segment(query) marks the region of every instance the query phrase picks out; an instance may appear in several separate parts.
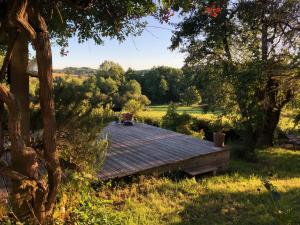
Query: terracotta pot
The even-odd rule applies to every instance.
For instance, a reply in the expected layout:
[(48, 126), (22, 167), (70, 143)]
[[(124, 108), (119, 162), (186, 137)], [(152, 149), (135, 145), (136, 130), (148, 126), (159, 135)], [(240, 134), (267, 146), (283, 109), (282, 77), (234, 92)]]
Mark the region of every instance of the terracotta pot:
[(221, 132), (214, 132), (213, 135), (213, 140), (215, 144), (216, 147), (224, 147), (225, 138), (225, 134)]

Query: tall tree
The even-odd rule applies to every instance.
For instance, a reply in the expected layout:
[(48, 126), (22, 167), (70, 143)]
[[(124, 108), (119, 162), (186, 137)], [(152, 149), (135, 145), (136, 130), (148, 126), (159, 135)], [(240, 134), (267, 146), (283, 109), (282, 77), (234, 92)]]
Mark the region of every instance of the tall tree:
[(98, 44), (103, 43), (103, 37), (112, 37), (122, 41), (130, 34), (138, 35), (145, 24), (139, 20), (142, 16), (152, 13), (156, 6), (152, 1), (148, 0), (103, 1), (95, 0), (82, 1), (72, 0), (45, 1), (31, 0), (1, 0), (0, 5), (0, 38), (2, 46), (6, 49), (6, 54), (0, 74), (1, 82), (7, 71), (8, 65), (12, 62), (13, 52), (19, 37), (25, 35), (29, 42), (31, 42), (35, 50), (38, 70), (38, 77), (40, 85), (40, 102), (44, 135), (43, 139), (44, 145), (42, 156), (47, 170), (47, 179), (43, 180), (37, 173), (38, 167), (36, 151), (27, 145), (22, 134), (22, 116), (19, 101), (21, 97), (18, 92), (12, 93), (3, 85), (0, 86), (0, 100), (7, 105), (9, 113), (8, 125), (11, 144), (12, 166), (8, 167), (1, 165), (0, 174), (9, 176), (14, 180), (13, 197), (16, 212), (33, 212), (32, 217), (42, 223), (52, 212), (56, 200), (56, 196), (61, 179), (61, 172), (56, 144), (55, 110), (52, 89), (52, 66), (51, 39), (63, 47), (61, 53), (66, 54), (67, 40), (76, 33), (80, 42), (91, 38)]
[(185, 15), (184, 21), (178, 24), (172, 40), (172, 48), (182, 47), (188, 54), (186, 61), (187, 65), (205, 69), (209, 67), (216, 73), (221, 75), (229, 86), (228, 92), (233, 95), (232, 99), (236, 100), (242, 120), (248, 132), (248, 139), (257, 146), (268, 146), (273, 144), (274, 131), (278, 123), (282, 109), (294, 96), (297, 87), (288, 84), (292, 77), (299, 73), (300, 57), (300, 29), (299, 25), (300, 3), (294, 0), (240, 1), (231, 1), (227, 0), (213, 3), (209, 1), (195, 5), (194, 10)]

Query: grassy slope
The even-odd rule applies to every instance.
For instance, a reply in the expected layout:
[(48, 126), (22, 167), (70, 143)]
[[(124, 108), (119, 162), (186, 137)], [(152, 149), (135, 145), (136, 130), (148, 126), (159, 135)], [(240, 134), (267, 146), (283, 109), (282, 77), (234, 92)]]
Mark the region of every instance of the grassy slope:
[[(104, 187), (99, 194), (101, 198), (112, 200), (112, 203), (102, 207), (105, 212), (109, 212), (114, 219), (111, 224), (127, 224), (150, 225), (167, 224), (180, 225), (197, 224), (208, 225), (221, 224), (258, 225), (277, 224), (274, 219), (274, 214), (279, 211), (270, 210), (270, 197), (266, 191), (260, 179), (268, 176), (268, 174), (272, 173), (271, 181), (277, 188), (281, 195), (280, 206), (280, 215), (286, 217), (282, 224), (286, 224), (290, 217), (292, 224), (300, 224), (300, 152), (290, 151), (277, 148), (265, 150), (259, 152), (259, 163), (249, 163), (237, 160), (231, 160), (230, 169), (228, 173), (215, 176), (201, 176), (194, 178), (190, 178), (182, 176), (167, 176), (158, 178), (152, 177), (136, 177), (133, 182), (127, 183), (118, 182), (118, 186), (114, 187), (112, 192), (112, 187)], [(290, 210), (290, 216), (283, 214)], [(257, 191), (258, 187), (261, 191)]]
[[(111, 213), (115, 219), (112, 224), (139, 224), (151, 225), (163, 224), (182, 225), (197, 224), (208, 225), (221, 224), (258, 225), (277, 224), (276, 218), (284, 218), (283, 224), (287, 225), (289, 220), (293, 224), (300, 225), (300, 152), (291, 151), (278, 148), (259, 151), (259, 163), (251, 163), (235, 159), (231, 159), (229, 172), (216, 176), (209, 175), (192, 178), (174, 175), (161, 177), (138, 177), (129, 183), (119, 183), (111, 192), (111, 187), (104, 187), (99, 194), (103, 199), (112, 200), (103, 210)], [(271, 173), (270, 180), (277, 188), (281, 194), (280, 211), (273, 209), (270, 196), (263, 185), (261, 179), (268, 178)], [(142, 112), (143, 116), (161, 118), (165, 113), (168, 106), (151, 106), (148, 111)], [(191, 107), (179, 107), (177, 111), (182, 112), (186, 111), (195, 116), (205, 119), (215, 118), (215, 114), (203, 114), (199, 109)], [(284, 128), (291, 128), (292, 126), (289, 116), (284, 115), (280, 125)]]

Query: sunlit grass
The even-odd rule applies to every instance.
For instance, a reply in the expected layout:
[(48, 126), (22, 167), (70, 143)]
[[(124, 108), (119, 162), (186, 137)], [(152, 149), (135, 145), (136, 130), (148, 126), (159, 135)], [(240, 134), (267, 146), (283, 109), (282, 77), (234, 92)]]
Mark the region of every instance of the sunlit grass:
[[(281, 115), (280, 120), (278, 126), (282, 131), (287, 133), (290, 132), (295, 132), (300, 130), (300, 124), (297, 126), (295, 126), (294, 119), (296, 114), (295, 110), (292, 110), (284, 109)], [(201, 110), (200, 106), (196, 105), (192, 105), (194, 106), (180, 106), (177, 108), (177, 112), (180, 113), (187, 113), (199, 119), (207, 120), (208, 121), (212, 121), (216, 120), (218, 116), (218, 112), (210, 112), (206, 113)], [(157, 105), (155, 106), (149, 106), (146, 111), (139, 112), (138, 115), (140, 117), (147, 118), (151, 118), (156, 120), (160, 120), (166, 113), (168, 106), (169, 105)]]
[(299, 123), (296, 127), (295, 124), (294, 119), (297, 113), (295, 110), (291, 110), (285, 109), (281, 114), (280, 120), (278, 125), (281, 129), (282, 131), (287, 132), (294, 132), (298, 130), (299, 132), (300, 128), (300, 124)]
[[(177, 112), (181, 114), (182, 113), (187, 113), (197, 118), (212, 121), (210, 120), (214, 120), (217, 118), (217, 114), (215, 113), (204, 113), (198, 105), (194, 105), (196, 106), (181, 106), (177, 107)], [(158, 120), (162, 118), (166, 113), (167, 111), (168, 105), (159, 105), (155, 106), (152, 106), (148, 107), (146, 111), (143, 111), (138, 113), (138, 116), (145, 118), (152, 118)]]
[(205, 224), (209, 225), (214, 224), (241, 224), (245, 225), (256, 224), (262, 225), (266, 224), (276, 224), (272, 211), (270, 211), (268, 194), (261, 181), (261, 178), (265, 178), (271, 175), (270, 181), (275, 185), (281, 195), (280, 205), (282, 212), (291, 211), (291, 221), (296, 225), (300, 220), (300, 200), (300, 152), (290, 151), (277, 148), (259, 151), (259, 163), (250, 163), (234, 159), (231, 162), (229, 172), (215, 176), (208, 175), (191, 178), (182, 175), (178, 176), (147, 177), (143, 176), (134, 178), (132, 182), (118, 182), (118, 185), (111, 187), (105, 185), (99, 193), (100, 198), (112, 200), (112, 204), (104, 206), (117, 217), (122, 224), (188, 224)]
[[(199, 105), (194, 105), (192, 106), (181, 106), (177, 107), (177, 111), (180, 113), (187, 112), (185, 113), (198, 114), (203, 114), (203, 112)], [(168, 105), (153, 105), (155, 106), (151, 106), (148, 108), (152, 111), (161, 111), (166, 112), (168, 107)]]

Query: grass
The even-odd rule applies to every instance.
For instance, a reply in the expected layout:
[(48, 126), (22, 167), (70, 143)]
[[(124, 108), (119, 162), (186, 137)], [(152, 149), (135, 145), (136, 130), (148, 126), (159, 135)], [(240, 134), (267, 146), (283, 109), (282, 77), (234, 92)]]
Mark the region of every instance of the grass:
[[(116, 220), (115, 224), (122, 224), (155, 225), (159, 224), (186, 225), (212, 225), (218, 224), (223, 225), (231, 224), (252, 225), (274, 225), (278, 224), (279, 218), (284, 219), (281, 224), (300, 224), (300, 152), (291, 151), (278, 148), (273, 148), (259, 151), (259, 163), (253, 163), (232, 159), (230, 165), (229, 172), (215, 176), (207, 175), (193, 178), (187, 177), (180, 173), (167, 175), (160, 177), (146, 177), (144, 176), (134, 177), (131, 182), (119, 181), (114, 185), (110, 186), (103, 186), (99, 193), (99, 197), (113, 202), (104, 206), (106, 211), (111, 213)], [(275, 210), (270, 197), (263, 185), (261, 179), (269, 176), (272, 175), (269, 179), (281, 194), (281, 198), (279, 202), (280, 208)]]
[[(215, 176), (209, 174), (196, 177), (188, 177), (179, 171), (161, 177), (145, 176), (134, 177), (129, 181), (120, 180), (108, 186), (103, 186), (97, 195), (101, 198), (112, 202), (101, 207), (102, 211), (109, 212), (112, 224), (145, 225), (200, 225), (289, 225), (300, 225), (300, 151), (292, 151), (276, 147), (258, 151), (258, 163), (253, 163), (231, 158), (229, 172)], [(178, 113), (186, 112), (198, 118), (212, 120), (218, 115), (211, 113), (205, 114), (197, 107), (178, 107)], [(166, 114), (167, 105), (151, 106), (147, 111), (141, 112), (142, 116), (159, 119)], [(294, 128), (293, 115), (288, 111), (283, 112), (279, 126), (285, 132)], [(267, 178), (275, 186), (281, 197), (277, 203), (273, 201), (270, 194), (265, 187), (262, 180)]]
[[(184, 113), (184, 112), (189, 114), (200, 119), (214, 120), (217, 116), (217, 113), (204, 113), (198, 105), (193, 105), (195, 106), (180, 106), (177, 108), (177, 112), (180, 113)], [(149, 105), (148, 110), (140, 112), (139, 112), (138, 116), (146, 118), (145, 117), (157, 119), (158, 120), (162, 118), (166, 113), (168, 106), (169, 105), (158, 105), (156, 106), (150, 106)]]
[[(203, 114), (203, 112), (201, 108), (197, 105), (192, 105), (194, 106), (179, 106), (177, 109), (178, 112), (181, 113), (185, 112), (191, 114)], [(167, 111), (168, 105), (153, 105), (155, 106), (151, 106), (148, 108), (152, 111), (156, 111), (161, 112), (159, 111), (165, 112)]]
[(282, 131), (287, 132), (296, 132), (297, 130), (300, 131), (300, 124), (299, 124), (296, 126), (295, 127), (294, 119), (297, 113), (297, 111), (296, 110), (292, 110), (286, 109), (282, 112), (281, 117), (278, 126), (280, 127)]
[[(296, 110), (284, 109), (281, 115), (281, 117), (278, 126), (282, 131), (287, 133), (290, 132), (299, 132), (300, 128), (300, 124), (296, 125), (295, 127), (294, 120), (296, 114)], [(199, 119), (203, 119), (205, 120), (212, 121), (216, 120), (218, 114), (219, 113), (215, 112), (204, 113), (198, 105), (195, 105), (191, 106), (180, 106), (177, 108), (177, 112), (182, 113), (186, 112), (187, 113)], [(145, 118), (152, 118), (158, 120), (160, 120), (166, 113), (168, 106), (169, 105), (158, 105), (154, 106), (149, 106), (147, 111), (139, 112), (138, 116)]]

